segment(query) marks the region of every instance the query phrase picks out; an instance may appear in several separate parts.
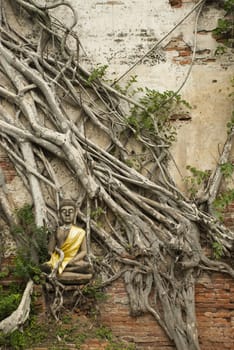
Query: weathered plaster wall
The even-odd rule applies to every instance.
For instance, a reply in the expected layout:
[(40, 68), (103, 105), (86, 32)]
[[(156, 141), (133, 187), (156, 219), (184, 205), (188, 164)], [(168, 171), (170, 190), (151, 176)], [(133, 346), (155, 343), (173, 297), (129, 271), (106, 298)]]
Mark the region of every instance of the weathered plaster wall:
[[(178, 140), (173, 149), (173, 155), (183, 175), (186, 174), (186, 165), (193, 165), (201, 169), (211, 169), (216, 163), (226, 135), (226, 123), (230, 117), (232, 108), (229, 96), (231, 87), (230, 80), (233, 73), (233, 66), (234, 60), (230, 54), (220, 57), (215, 56), (216, 43), (211, 34), (211, 30), (215, 28), (218, 19), (223, 13), (218, 7), (210, 2), (203, 9), (198, 21), (196, 39), (193, 34), (197, 11), (188, 17), (162, 44), (139, 64), (126, 76), (119, 82), (124, 85), (131, 75), (137, 75), (139, 85), (162, 91), (167, 90), (177, 90), (184, 84), (180, 92), (192, 106), (191, 112), (192, 122), (179, 123)], [(86, 54), (82, 54), (82, 61), (89, 69), (96, 64), (108, 64), (107, 76), (112, 79), (117, 79), (152, 47), (155, 43), (166, 35), (199, 1), (137, 0), (128, 1), (124, 0), (109, 1), (105, 0), (88, 0), (84, 2), (71, 0), (78, 12), (78, 24), (76, 29)], [(69, 23), (70, 13), (62, 8), (56, 13), (64, 22)], [(195, 39), (197, 41), (196, 58), (190, 75), (187, 77), (190, 66)], [(173, 164), (172, 171), (179, 184), (183, 187), (181, 178)]]
[[(191, 117), (190, 121), (175, 121), (175, 126), (179, 128), (177, 140), (172, 149), (172, 154), (180, 170), (180, 174), (172, 161), (171, 170), (178, 184), (184, 189), (184, 184), (181, 177), (187, 174), (186, 165), (193, 165), (200, 169), (212, 169), (216, 164), (226, 136), (226, 124), (230, 117), (233, 106), (229, 96), (231, 89), (230, 80), (234, 70), (234, 59), (231, 51), (221, 57), (214, 56), (217, 43), (211, 35), (212, 29), (216, 26), (217, 20), (224, 12), (210, 0), (204, 7), (199, 18), (197, 28), (197, 36), (193, 37), (197, 11), (193, 13), (164, 40), (162, 44), (126, 75), (119, 83), (124, 85), (131, 75), (137, 75), (139, 86), (147, 87), (161, 91), (172, 90), (176, 91), (181, 88), (180, 92), (193, 108), (189, 112)], [(81, 63), (90, 70), (97, 64), (108, 64), (107, 79), (118, 79), (139, 59), (181, 21), (192, 9), (199, 0), (156, 0), (116, 0), (112, 1), (104, 0), (88, 0), (84, 1), (70, 0), (78, 14), (78, 23), (75, 29), (80, 39), (84, 51), (81, 50)], [(56, 10), (51, 10), (52, 14), (67, 24), (71, 23), (72, 13), (68, 7), (61, 7)], [(10, 190), (15, 195), (21, 185), (16, 177), (11, 183)], [(67, 184), (66, 173), (57, 169), (61, 168), (57, 162), (54, 166), (56, 173), (63, 177), (62, 183)], [(195, 38), (197, 43), (196, 48), (196, 57), (191, 70), (191, 63)], [(28, 195), (21, 193), (20, 201), (28, 201)], [(71, 109), (69, 113), (76, 115), (77, 111)], [(1, 163), (5, 162), (4, 154)]]

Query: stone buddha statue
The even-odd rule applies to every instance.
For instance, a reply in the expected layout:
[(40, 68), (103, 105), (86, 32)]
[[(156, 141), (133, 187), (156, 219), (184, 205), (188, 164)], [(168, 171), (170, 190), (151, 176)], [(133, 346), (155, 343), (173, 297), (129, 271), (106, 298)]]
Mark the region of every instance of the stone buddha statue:
[[(60, 205), (59, 212), (60, 218), (62, 222), (62, 226), (59, 226), (55, 234), (51, 239), (48, 246), (48, 251), (50, 255), (50, 260), (43, 265), (43, 271), (49, 272), (57, 268), (57, 278), (63, 283), (79, 284), (87, 282), (92, 278), (91, 269), (89, 262), (85, 260), (87, 254), (86, 239), (86, 235), (84, 230), (74, 224), (76, 213), (76, 208), (75, 203), (71, 200), (63, 200)], [(64, 256), (62, 260), (58, 250), (61, 250)]]

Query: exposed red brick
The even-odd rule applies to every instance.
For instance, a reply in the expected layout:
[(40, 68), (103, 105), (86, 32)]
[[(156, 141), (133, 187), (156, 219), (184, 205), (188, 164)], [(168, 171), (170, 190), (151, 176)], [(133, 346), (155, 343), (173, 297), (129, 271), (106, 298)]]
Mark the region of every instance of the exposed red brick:
[(182, 6), (182, 0), (169, 0), (170, 5), (173, 7), (178, 8)]
[(181, 36), (171, 39), (170, 41), (164, 48), (165, 51), (183, 51), (187, 50), (191, 52), (191, 48), (184, 42)]
[(191, 59), (184, 59), (186, 60), (181, 60), (177, 62), (181, 65), (184, 65), (191, 64)]
[(191, 50), (189, 49), (185, 49), (187, 50), (180, 50), (179, 52), (179, 56), (183, 57), (188, 56), (192, 55), (191, 54)]
[(8, 157), (3, 155), (0, 155), (0, 167), (2, 168), (5, 178), (6, 182), (8, 183), (12, 181), (16, 175), (16, 173), (15, 169), (13, 165), (10, 161)]
[[(234, 350), (234, 280), (228, 276), (216, 273), (217, 274), (203, 274), (199, 279), (196, 285), (195, 298), (198, 331), (201, 350)], [(175, 347), (167, 337), (165, 333), (152, 316), (148, 314), (137, 317), (132, 317), (129, 313), (129, 309), (128, 300), (123, 281), (119, 280), (107, 289), (108, 299), (100, 305), (100, 321), (105, 325), (111, 328), (114, 335), (118, 336), (120, 340), (133, 341), (139, 350), (175, 350)], [(92, 339), (81, 345), (81, 350), (104, 350), (108, 344), (104, 341), (96, 339)], [(229, 226), (234, 225), (234, 217), (230, 214), (234, 212), (234, 203), (230, 203), (224, 214), (227, 222)], [(37, 291), (39, 298), (37, 307), (42, 311), (44, 307), (44, 302), (41, 298), (41, 291), (39, 286)], [(12, 257), (4, 260), (2, 266), (9, 266), (12, 262)]]
[(224, 224), (230, 228), (230, 229), (234, 229), (234, 202), (228, 205), (224, 211), (223, 215), (224, 217)]
[(42, 285), (38, 285), (34, 284), (34, 290), (33, 288), (35, 298), (34, 299), (34, 305), (35, 311), (40, 319), (42, 320), (45, 318), (46, 312), (46, 303), (45, 296), (43, 290)]
[(207, 63), (214, 62), (217, 60), (214, 58), (204, 58), (206, 59), (202, 59), (202, 61)]
[(85, 343), (80, 346), (80, 349), (83, 350), (102, 350), (106, 349), (108, 342), (104, 341), (105, 340), (93, 339), (88, 339)]
[[(220, 350), (220, 348), (228, 350), (233, 350), (233, 344), (234, 334), (233, 330), (234, 324), (234, 281), (230, 277), (220, 274), (202, 275), (196, 286), (196, 310), (199, 338), (201, 346), (201, 350)], [(129, 315), (128, 303), (126, 303), (126, 292), (123, 294), (124, 285), (122, 281), (117, 281), (114, 285), (109, 287), (107, 291), (108, 297), (107, 302), (101, 305), (101, 321), (112, 329), (113, 334), (127, 341), (133, 341), (139, 350), (147, 349), (148, 350), (175, 350), (174, 346), (152, 316), (148, 314), (137, 317), (133, 317)], [(121, 297), (119, 296), (118, 289), (121, 291)]]

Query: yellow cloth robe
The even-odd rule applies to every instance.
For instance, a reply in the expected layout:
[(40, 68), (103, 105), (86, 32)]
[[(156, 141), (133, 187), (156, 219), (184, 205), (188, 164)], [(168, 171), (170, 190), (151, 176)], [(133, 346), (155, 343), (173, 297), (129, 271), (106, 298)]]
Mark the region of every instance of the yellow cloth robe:
[[(64, 254), (64, 258), (62, 262), (60, 264), (58, 269), (58, 273), (61, 274), (64, 270), (67, 265), (76, 255), (82, 243), (85, 236), (85, 231), (82, 229), (76, 226), (71, 225), (70, 231), (66, 239), (60, 249), (62, 250)], [(53, 270), (58, 262), (60, 257), (58, 253), (54, 252), (51, 256), (51, 259), (47, 263)]]

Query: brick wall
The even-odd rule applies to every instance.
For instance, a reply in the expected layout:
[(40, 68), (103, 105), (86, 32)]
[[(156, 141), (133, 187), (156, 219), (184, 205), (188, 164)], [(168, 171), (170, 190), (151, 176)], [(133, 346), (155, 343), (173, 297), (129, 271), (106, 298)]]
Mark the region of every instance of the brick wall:
[(196, 288), (196, 299), (198, 330), (202, 350), (218, 350), (223, 349), (234, 350), (234, 281), (231, 277), (217, 274), (203, 276), (198, 282)]
[[(192, 62), (192, 57), (193, 53), (192, 49), (185, 41), (182, 35), (179, 35), (179, 36), (172, 38), (164, 48), (165, 53), (166, 52), (170, 52), (172, 56), (172, 62), (176, 64), (183, 65), (190, 65)], [(195, 62), (198, 64), (204, 64), (217, 61), (215, 56), (214, 58), (214, 54), (211, 49), (207, 48), (203, 48), (205, 49), (197, 49), (196, 52)], [(202, 31), (198, 32), (198, 37), (204, 36), (204, 37), (209, 35), (209, 32)]]
[[(196, 306), (198, 330), (201, 350), (218, 350), (223, 349), (230, 350), (234, 350), (234, 280), (227, 276), (216, 273), (214, 274), (203, 274), (199, 279), (196, 285)], [(128, 301), (123, 282), (117, 281), (107, 289), (108, 299), (100, 308), (101, 312), (101, 321), (112, 329), (112, 333), (124, 340), (134, 342), (139, 350), (174, 350), (175, 348), (163, 331), (151, 315), (144, 315), (140, 317), (133, 317), (129, 315)]]
[(196, 1), (192, 0), (168, 0), (170, 5), (174, 8), (179, 8), (185, 3), (192, 3)]
[(229, 204), (227, 208), (226, 209), (224, 216), (224, 224), (230, 228), (232, 230), (234, 230), (234, 202), (230, 204)]
[[(198, 331), (201, 350), (234, 350), (234, 279), (228, 276), (216, 273), (213, 274), (203, 273), (198, 280), (196, 286), (196, 308)], [(135, 344), (137, 350), (175, 350), (175, 347), (152, 316), (148, 314), (138, 317), (133, 317), (129, 315), (129, 307), (128, 300), (123, 281), (120, 279), (107, 288), (106, 292), (108, 297), (106, 301), (99, 304), (100, 316), (99, 324), (105, 325), (112, 330), (113, 335), (117, 336), (120, 340)], [(45, 321), (46, 309), (44, 297), (40, 286), (35, 286), (35, 292), (37, 296), (35, 307), (39, 316), (43, 322)], [(95, 338), (86, 340), (80, 349), (104, 350), (109, 342)], [(1, 281), (3, 287), (8, 285), (13, 281), (10, 276)], [(8, 257), (2, 266), (8, 266), (12, 264)], [(47, 350), (49, 348), (46, 347), (42, 348)], [(83, 318), (81, 314), (78, 318)]]
[[(215, 273), (202, 273), (196, 284), (195, 292), (195, 296), (197, 323), (199, 339), (201, 350), (218, 350), (222, 349), (229, 350), (234, 350), (234, 279), (226, 275)], [(135, 343), (138, 350), (175, 350), (175, 346), (170, 341), (164, 332), (151, 315), (147, 314), (140, 317), (133, 317), (129, 315), (129, 307), (128, 300), (123, 281), (119, 280), (107, 289), (108, 298), (106, 303), (101, 306), (101, 321), (112, 329), (114, 334), (124, 340), (131, 341)], [(230, 229), (234, 230), (234, 202), (228, 206), (224, 216), (224, 222)]]
[(106, 325), (112, 329), (113, 334), (121, 338), (121, 340), (135, 343), (138, 349), (151, 350), (155, 349), (166, 350), (170, 350), (175, 349), (173, 345), (169, 340), (164, 332), (151, 315), (145, 315), (138, 317), (133, 317), (129, 315), (128, 298), (125, 289), (123, 281), (119, 280), (107, 289), (107, 293), (108, 297), (106, 302), (100, 307), (101, 317), (101, 321)]
[(182, 5), (182, 0), (169, 0), (170, 5), (173, 7), (181, 7)]
[[(234, 350), (234, 279), (226, 275), (215, 273), (203, 273), (199, 278), (196, 285), (195, 296), (196, 310), (198, 331), (201, 350)], [(107, 299), (105, 302), (99, 304), (100, 316), (99, 323), (111, 328), (113, 334), (121, 340), (136, 344), (137, 350), (175, 350), (175, 347), (155, 320), (149, 313), (139, 317), (133, 317), (129, 315), (129, 304), (127, 295), (123, 281), (120, 279), (106, 289)], [(43, 320), (46, 314), (45, 300), (40, 286), (35, 286), (35, 291), (37, 295), (37, 301), (35, 307), (39, 317)], [(107, 347), (107, 342), (96, 339), (89, 339), (82, 345), (81, 349), (103, 350)], [(2, 286), (8, 286), (10, 282), (15, 281), (15, 277), (12, 281), (12, 276), (9, 276), (0, 282)], [(12, 265), (12, 258), (6, 258), (2, 263), (2, 267)]]
[(5, 177), (5, 179), (6, 183), (10, 183), (14, 178), (16, 176), (16, 172), (14, 167), (12, 163), (10, 161), (7, 155), (0, 153), (0, 167), (2, 170)]

